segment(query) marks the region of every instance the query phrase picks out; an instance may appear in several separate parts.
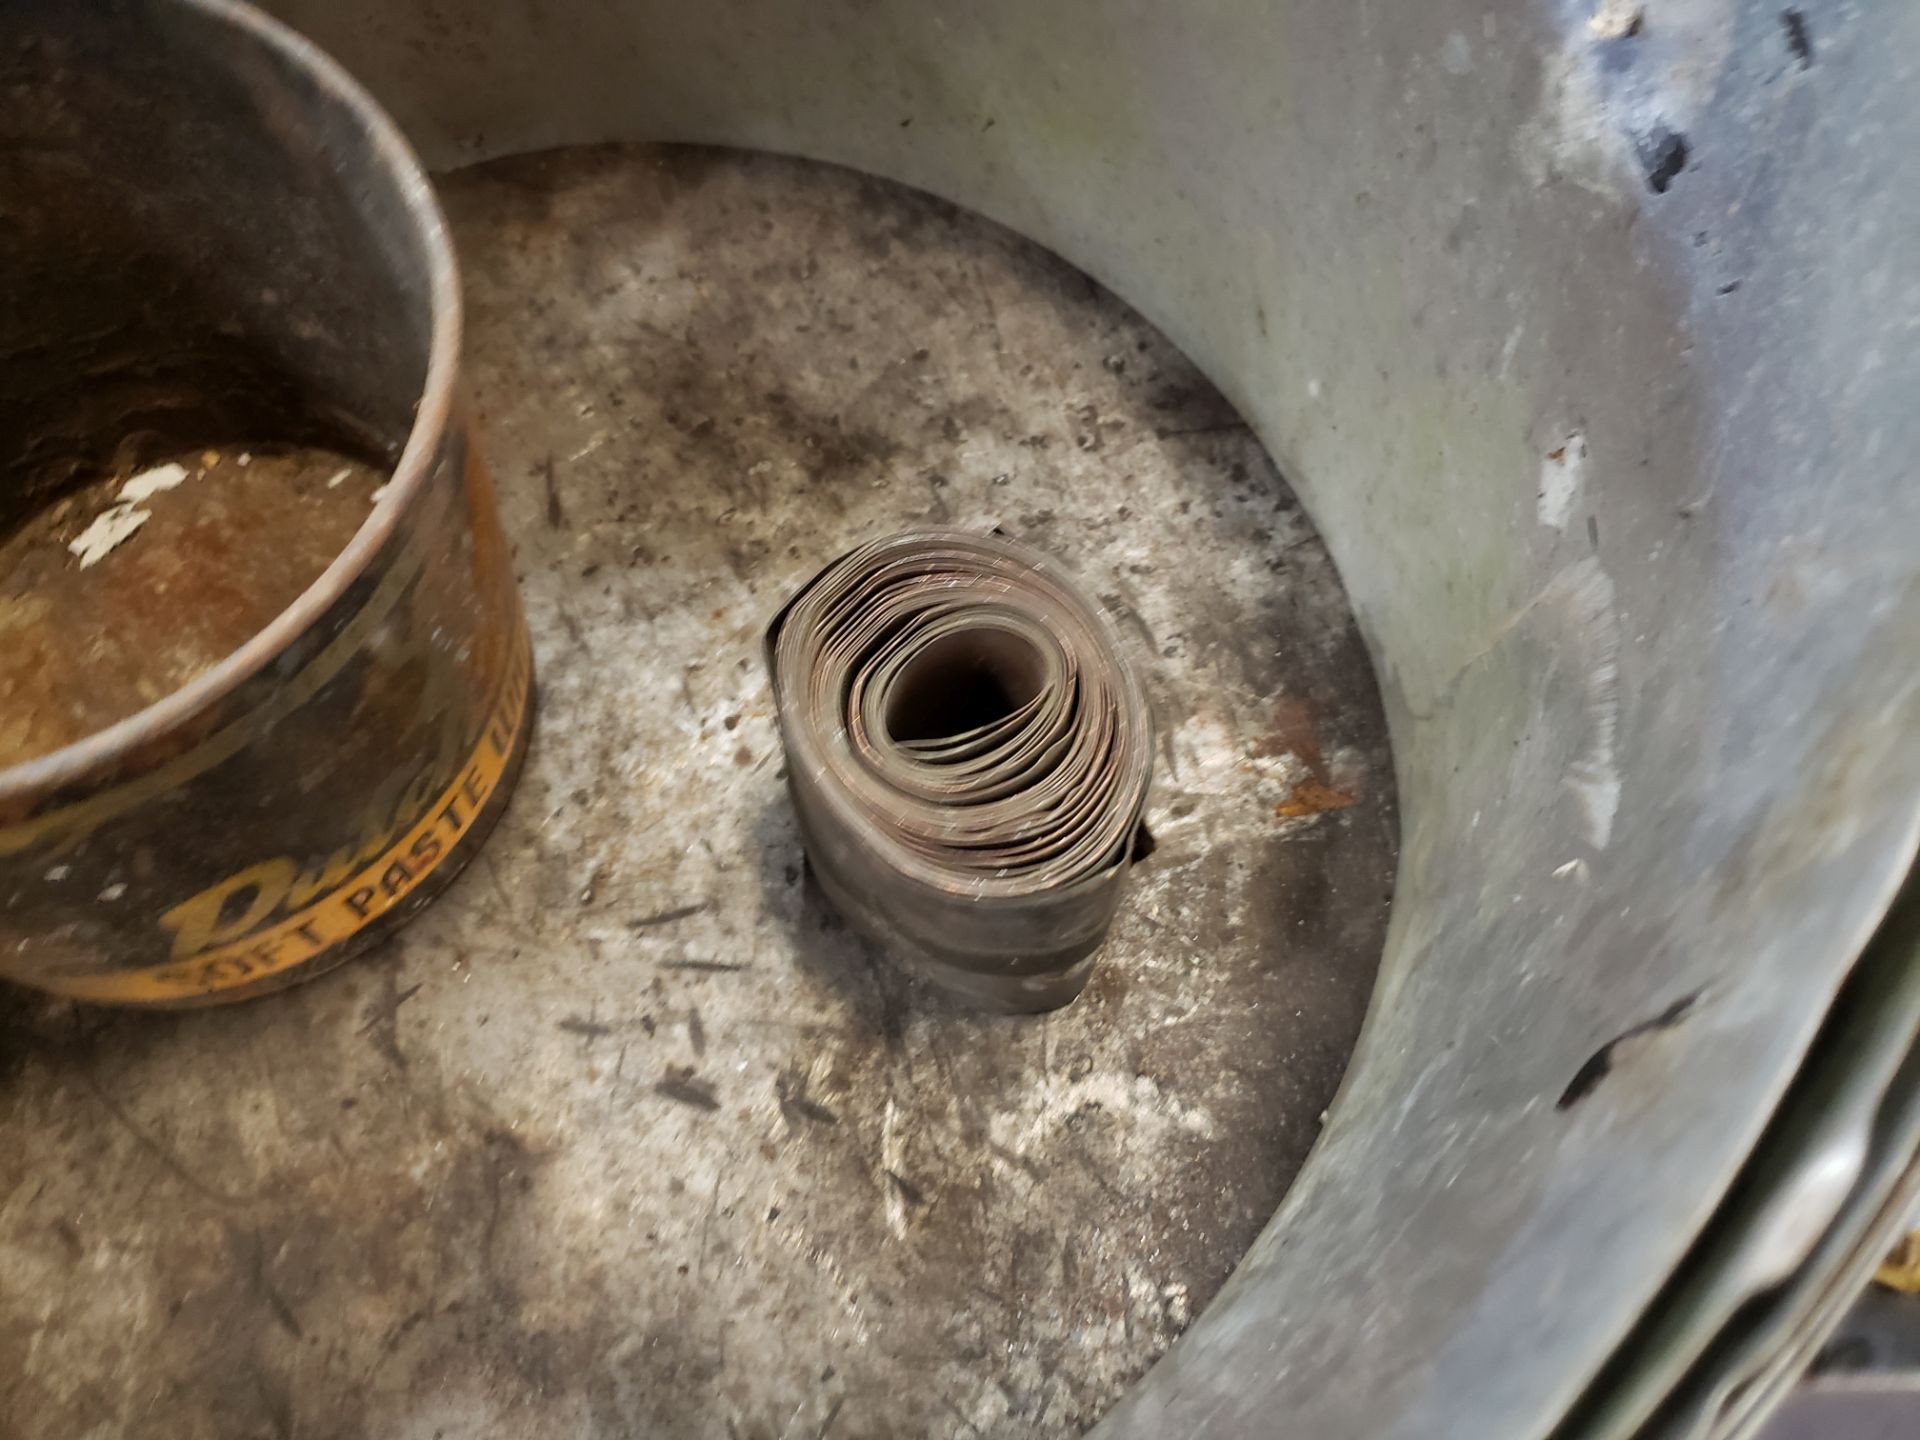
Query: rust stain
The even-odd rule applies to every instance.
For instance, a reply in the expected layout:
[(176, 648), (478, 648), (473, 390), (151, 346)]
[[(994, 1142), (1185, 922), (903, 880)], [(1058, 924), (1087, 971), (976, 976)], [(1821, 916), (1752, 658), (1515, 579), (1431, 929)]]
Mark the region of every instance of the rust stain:
[(1253, 752), (1256, 757), (1265, 758), (1286, 754), (1296, 756), (1324, 788), (1328, 784), (1329, 776), (1317, 735), (1313, 709), (1304, 699), (1284, 695), (1274, 703), (1274, 730), (1255, 744)]
[[(255, 453), (236, 446), (179, 455), (182, 482), (139, 501), (146, 519), (96, 564), (76, 563), (70, 544), (111, 508), (129, 479), (123, 472), (108, 476), (31, 517), (0, 545), (0, 694), (8, 701), (0, 721), (0, 766), (22, 763), (85, 738), (167, 696), (237, 649), (288, 607), (346, 546), (369, 512), (369, 494), (386, 475), (338, 451), (309, 447)], [(122, 469), (150, 474), (163, 467), (128, 462)], [(345, 473), (353, 483), (329, 486), (328, 477)]]
[(1920, 1230), (1903, 1238), (1879, 1267), (1874, 1278), (1878, 1284), (1909, 1295), (1920, 1295)]
[(1330, 810), (1347, 808), (1356, 803), (1355, 797), (1347, 792), (1339, 790), (1317, 779), (1310, 778), (1295, 787), (1288, 798), (1275, 807), (1275, 816), (1282, 818), (1298, 818), (1318, 814)]

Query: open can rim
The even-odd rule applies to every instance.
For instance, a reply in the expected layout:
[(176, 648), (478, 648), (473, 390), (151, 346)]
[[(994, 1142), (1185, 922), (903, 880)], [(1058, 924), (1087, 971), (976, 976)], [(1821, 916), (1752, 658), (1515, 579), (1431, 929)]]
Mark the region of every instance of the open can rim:
[(234, 691), (283, 653), (335, 604), (393, 535), (402, 512), (425, 485), (441, 438), (450, 424), (463, 323), (459, 275), (442, 208), (418, 156), (397, 125), (359, 83), (329, 55), (288, 26), (240, 0), (168, 0), (239, 32), (311, 81), (324, 98), (342, 109), (392, 183), (417, 231), (429, 274), (430, 340), (422, 393), (405, 443), (387, 483), (387, 493), (334, 559), (289, 605), (232, 652), (166, 696), (101, 729), (50, 752), (0, 769), (0, 805), (31, 799), (73, 783), (146, 740), (181, 725)]

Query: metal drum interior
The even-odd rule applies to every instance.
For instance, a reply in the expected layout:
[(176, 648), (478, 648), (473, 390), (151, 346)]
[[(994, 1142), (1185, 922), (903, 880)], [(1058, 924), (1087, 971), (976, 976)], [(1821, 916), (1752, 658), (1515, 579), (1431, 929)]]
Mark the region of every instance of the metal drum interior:
[[(1647, 1379), (1647, 1317), (1678, 1294), (1692, 1331), (1666, 1338), (1668, 1356), (1712, 1357), (1736, 1314), (1776, 1296), (1792, 1306), (1836, 1235), (1867, 1234), (1911, 1153), (1911, 936), (1867, 944), (1911, 865), (1919, 791), (1914, 360), (1920, 187), (1889, 182), (1920, 146), (1900, 57), (1920, 45), (1920, 10), (1727, 1), (1647, 6), (277, 4), (385, 100), (432, 164), (444, 168), (596, 141), (697, 141), (830, 160), (979, 211), (1108, 284), (1182, 350), (1245, 419), (1298, 492), (1343, 581), (1376, 675), (1393, 752), (1400, 843), (1384, 957), (1352, 1063), (1318, 1137), (1289, 1132), (1261, 1160), (1311, 1142), (1311, 1155), (1230, 1278), (1170, 1351), (1105, 1415), (1099, 1434), (1534, 1435), (1624, 1433), (1663, 1395)], [(521, 1327), (501, 1341), (516, 1367), (445, 1392), (416, 1376), (409, 1433), (661, 1426), (650, 1397), (621, 1391), (624, 1376), (686, 1337), (666, 1319), (609, 1347), (568, 1350), (574, 1298), (598, 1282), (585, 1260), (533, 1288), (488, 1266), (524, 1239), (547, 1154), (510, 1129), (471, 1125), (468, 1151), (424, 1164), (421, 1202), (464, 1206), (444, 1253), (407, 1244), (406, 1215), (365, 1241), (429, 1298), (476, 1256), (492, 1290), (384, 1317), (372, 1361), (445, 1324), (446, 1334), (487, 1344), (500, 1315)], [(477, 313), (496, 300), (504, 360), (475, 382), (509, 451), (543, 365), (579, 419), (608, 352), (575, 375), (533, 338), (544, 320), (517, 281), (619, 229), (624, 169), (611, 176), (482, 168), (448, 186), (493, 239), (476, 281)], [(566, 818), (532, 775), (502, 840), (535, 855), (555, 825), (552, 869), (498, 870), (485, 861), (406, 944), (446, 964), (437, 980), (526, 1006), (507, 966), (563, 895), (592, 897)], [(129, 1151), (185, 1172), (169, 1180), (225, 1218), (202, 1228), (203, 1259), (255, 1280), (256, 1325), (296, 1356), (318, 1333), (287, 1298), (302, 1232), (258, 1223), (271, 1193), (238, 1194), (177, 1157), (192, 1120), (167, 1119), (167, 1141), (93, 1070), (88, 1034), (25, 1020), (41, 1068), (78, 1055), (69, 1088), (91, 1084)], [(555, 708), (593, 709), (597, 610), (568, 617), (564, 592), (541, 595), (582, 505), (544, 453), (517, 462), (550, 489), (525, 489), (508, 507), (537, 620), (579, 632), (575, 692), (550, 702), (547, 742), (592, 746)], [(316, 1111), (289, 1125), (266, 1097), (217, 1111), (266, 1181), (324, 1194), (325, 1174), (275, 1182), (275, 1156), (326, 1143)], [(368, 968), (390, 995), (311, 987), (277, 1003), (339, 1008), (334, 1033), (398, 1039), (410, 1003), (426, 994)], [(619, 981), (588, 945), (571, 989), (551, 992), (566, 1033), (618, 1068), (622, 1036), (590, 1005)], [(510, 1072), (523, 1056), (489, 1049), (482, 1006), (435, 1010), (449, 1074), (435, 1104), (463, 1105), (463, 1067)], [(1030, 1380), (973, 1338), (938, 1363), (1009, 1385), (1005, 1406), (951, 1417), (951, 1433), (1032, 1433), (1016, 1403)], [(774, 1434), (888, 1433), (835, 1404), (828, 1357), (785, 1419), (752, 1422)], [(234, 1412), (296, 1433), (283, 1364), (242, 1347)], [(731, 1098), (693, 1056), (688, 1006), (673, 1012), (688, 1051), (645, 1083), (689, 1114), (718, 1112)], [(928, 1195), (887, 1158), (887, 1102), (873, 1116), (883, 1224), (909, 1226)], [(766, 1125), (831, 1126), (809, 1073), (769, 1079)], [(704, 1396), (755, 1354), (689, 1344), (667, 1369)], [(908, 1038), (929, 1016), (901, 1017), (880, 988), (849, 1001), (882, 1037)], [(678, 1221), (704, 1256), (725, 1182), (687, 1196)], [(634, 774), (626, 752), (568, 759), (668, 797), (685, 778)], [(39, 1133), (50, 1166), (76, 1121), (50, 1097), (19, 1133)], [(605, 1122), (572, 1087), (556, 1090), (547, 1135)], [(1851, 1100), (1790, 1135), (1809, 1074)], [(1155, 1112), (1168, 1135), (1193, 1119), (1152, 1088), (1108, 1098)], [(235, 1026), (232, 1065), (271, 1073), (272, 1042)], [(484, 883), (500, 894), (466, 938), (456, 906)], [(617, 1233), (623, 1217), (550, 1213), (543, 1224)], [(647, 603), (625, 618), (633, 646), (676, 642), (647, 634)], [(167, 1032), (115, 1033), (132, 1064)], [(982, 1070), (924, 1081), (944, 1092), (994, 1083)], [(716, 612), (739, 600), (724, 541)], [(464, 952), (484, 941), (503, 962), (483, 972)], [(150, 1296), (155, 1323), (194, 1296)], [(643, 935), (677, 916), (623, 915)], [(665, 959), (727, 966), (712, 949)]]

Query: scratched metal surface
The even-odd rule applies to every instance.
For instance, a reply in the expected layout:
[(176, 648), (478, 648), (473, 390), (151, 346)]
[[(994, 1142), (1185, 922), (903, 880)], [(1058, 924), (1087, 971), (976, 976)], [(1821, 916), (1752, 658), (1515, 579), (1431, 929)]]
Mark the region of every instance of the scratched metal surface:
[[(1251, 1243), (1305, 1157), (1359, 1026), (1384, 931), (1396, 828), (1384, 727), (1369, 667), (1326, 554), (1252, 436), (1190, 365), (1115, 299), (1023, 240), (915, 194), (836, 170), (715, 151), (628, 149), (500, 161), (445, 183), (469, 292), (469, 372), (539, 646), (542, 714), (525, 780), (481, 862), (395, 945), (289, 994), (226, 1011), (141, 1017), (0, 995), (0, 1434), (296, 1437), (1069, 1435), (1086, 1426), (1167, 1347)], [(1088, 994), (1050, 1018), (974, 1018), (898, 977), (843, 930), (807, 881), (785, 799), (757, 642), (767, 615), (819, 562), (864, 537), (922, 521), (995, 523), (1062, 556), (1122, 617), (1163, 727), (1150, 822), (1157, 841)]]

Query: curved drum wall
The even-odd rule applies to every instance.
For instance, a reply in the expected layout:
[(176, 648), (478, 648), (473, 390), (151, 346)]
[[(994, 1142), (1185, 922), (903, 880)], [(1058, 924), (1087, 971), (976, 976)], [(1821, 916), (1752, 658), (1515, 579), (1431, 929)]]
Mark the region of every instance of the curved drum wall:
[(1111, 1436), (1266, 1433), (1277, 1415), (1301, 1435), (1534, 1435), (1560, 1417), (1694, 1241), (1765, 1124), (1912, 854), (1920, 765), (1914, 737), (1916, 364), (1910, 335), (1920, 319), (1920, 188), (1899, 182), (1920, 136), (1897, 66), (1920, 47), (1920, 10), (1805, 4), (1798, 36), (1773, 6), (1694, 0), (1655, 6), (1635, 34), (1576, 5), (979, 3), (602, 0), (282, 0), (274, 6), (367, 80), (437, 166), (556, 144), (615, 138), (700, 140), (828, 158), (931, 190), (1015, 226), (1109, 284), (1185, 347), (1255, 425), (1325, 533), (1375, 655), (1396, 744), (1405, 837), (1395, 919), (1372, 1019), (1318, 1152), (1225, 1293), (1106, 1424)]

